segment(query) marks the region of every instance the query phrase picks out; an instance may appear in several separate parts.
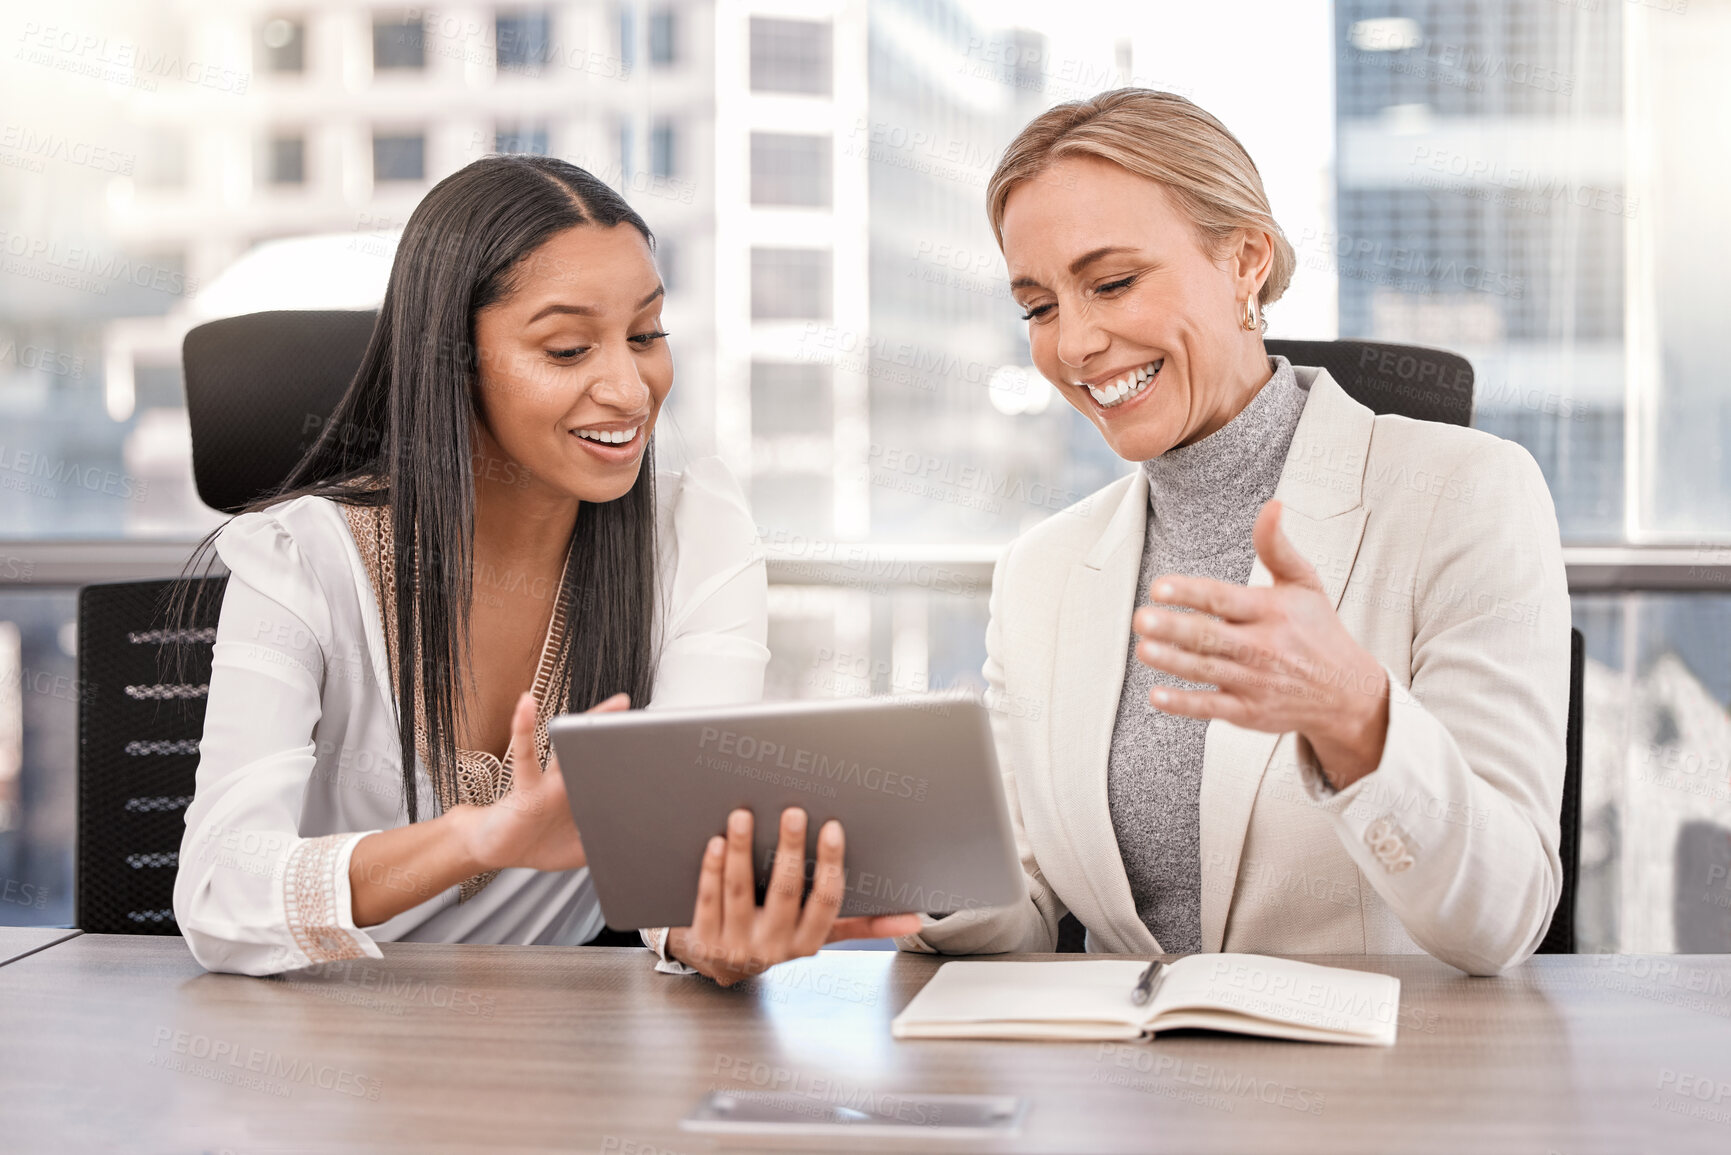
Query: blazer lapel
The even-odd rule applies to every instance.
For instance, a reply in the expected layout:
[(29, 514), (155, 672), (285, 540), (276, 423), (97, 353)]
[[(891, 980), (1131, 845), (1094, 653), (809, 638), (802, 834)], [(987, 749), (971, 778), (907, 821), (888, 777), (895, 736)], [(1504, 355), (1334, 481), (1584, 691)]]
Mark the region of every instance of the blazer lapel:
[[(1362, 504), (1362, 477), (1374, 421), (1372, 411), (1347, 396), (1323, 369), (1294, 368), (1309, 395), (1274, 495), (1282, 504), (1281, 528), (1299, 552), (1317, 568), (1332, 606), (1338, 609), (1368, 516)], [(1249, 730), (1215, 719), (1207, 728), (1200, 799), (1202, 949), (1210, 953), (1222, 950), (1231, 901), (1234, 893), (1246, 835), (1260, 783), (1276, 747), (1286, 735)], [(1272, 578), (1258, 557), (1247, 584), (1251, 587), (1271, 587)]]
[(1148, 508), (1148, 484), (1139, 469), (1100, 539), (1086, 557), (1072, 565), (1061, 596), (1054, 656), (1049, 760), (1053, 807), (1067, 856), (1041, 865), (1059, 894), (1107, 950), (1152, 953), (1160, 949), (1137, 915), (1110, 814), (1107, 783), (1109, 753), (1127, 657)]

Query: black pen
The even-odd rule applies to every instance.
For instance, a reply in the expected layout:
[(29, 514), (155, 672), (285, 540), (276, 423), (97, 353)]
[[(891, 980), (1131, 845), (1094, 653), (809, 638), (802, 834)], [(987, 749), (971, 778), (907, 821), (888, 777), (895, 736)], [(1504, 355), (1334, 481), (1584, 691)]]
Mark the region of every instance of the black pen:
[(1152, 998), (1154, 991), (1163, 972), (1165, 964), (1158, 959), (1150, 963), (1140, 976), (1131, 996), (1133, 1003), (1140, 1006), (1145, 1004)]

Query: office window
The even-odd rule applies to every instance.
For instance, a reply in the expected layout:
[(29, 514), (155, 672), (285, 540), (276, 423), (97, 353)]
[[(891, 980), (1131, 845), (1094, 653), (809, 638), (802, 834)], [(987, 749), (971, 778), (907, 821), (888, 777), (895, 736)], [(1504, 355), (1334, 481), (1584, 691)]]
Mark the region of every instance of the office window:
[(806, 434), (829, 434), (832, 426), (833, 367), (821, 363), (752, 361), (750, 371), (752, 431), (755, 437)]
[(261, 71), (286, 75), (305, 71), (304, 47), (305, 41), (305, 22), (299, 18), (273, 17), (262, 21), (257, 28), (257, 60)]
[(749, 499), (755, 521), (783, 536), (804, 535), (828, 539), (833, 533), (833, 480), (825, 475), (800, 472), (755, 474), (750, 480)]
[(672, 66), (678, 62), (678, 52), (677, 35), (678, 31), (677, 12), (671, 8), (661, 8), (651, 12), (648, 27), (648, 51), (651, 64), (660, 67)]
[(617, 12), (618, 50), (622, 71), (629, 71), (635, 66), (637, 29), (635, 8), (628, 4), (621, 4)]
[(551, 59), (551, 16), (546, 8), (501, 12), (495, 18), (497, 70), (501, 73), (513, 72), (528, 75), (539, 75), (542, 67)]
[(829, 319), (832, 312), (831, 297), (832, 253), (826, 249), (753, 248), (751, 254), (751, 314), (754, 319)]
[(674, 122), (662, 120), (652, 126), (650, 140), (650, 173), (652, 177), (665, 180), (675, 177), (678, 173), (677, 150), (677, 136)]
[(306, 181), (306, 138), (299, 134), (274, 134), (265, 141), (264, 164), (264, 180), (272, 185), (303, 185)]
[(549, 150), (549, 130), (545, 122), (525, 122), (503, 123), (496, 125), (494, 151), (503, 154), (524, 154), (547, 155)]
[(425, 179), (425, 136), (419, 133), (401, 133), (387, 134), (375, 133), (373, 140), (374, 181), (378, 182), (393, 181), (419, 181)]
[(680, 241), (663, 233), (657, 235), (654, 256), (655, 263), (665, 289), (670, 296), (681, 289), (683, 268), (682, 262), (683, 246)]
[(753, 91), (830, 95), (832, 89), (832, 28), (829, 23), (752, 16), (750, 23), (750, 84)]
[[(1444, 344), (1476, 369), (1475, 426), (1521, 443), (1540, 463), (1568, 545), (1616, 547), (1629, 588), (1572, 596), (1589, 648), (1581, 922), (1586, 949), (1731, 949), (1727, 842), (1703, 844), (1703, 824), (1731, 830), (1731, 594), (1673, 593), (1646, 550), (1662, 545), (1731, 588), (1711, 551), (1731, 544), (1731, 414), (1717, 304), (1731, 233), (1723, 205), (1731, 6), (1706, 0), (1341, 0), (1333, 5), (1132, 3), (1122, 0), (1011, 6), (944, 0), (871, 0), (846, 24), (816, 5), (744, 5), (749, 87), (823, 110), (827, 96), (866, 117), (762, 123), (752, 152), (717, 161), (677, 101), (716, 75), (708, 6), (685, 0), (503, 0), (456, 9), (401, 0), (132, 3), (110, 40), (148, 47), (124, 89), (106, 53), (20, 42), (4, 74), (24, 99), (0, 143), (0, 226), (11, 234), (0, 291), (0, 538), (110, 540), (123, 558), (140, 538), (191, 542), (218, 521), (195, 497), (175, 361), (189, 295), (205, 310), (306, 291), (346, 293), (312, 257), (288, 276), (247, 256), (261, 238), (356, 227), (342, 253), (370, 261), (446, 161), (433, 121), (479, 127), (475, 152), (572, 153), (665, 231), (657, 263), (688, 323), (671, 317), (684, 376), (711, 356), (752, 370), (728, 388), (676, 390), (693, 456), (709, 453), (724, 406), (752, 406), (742, 473), (760, 523), (945, 551), (993, 548), (1123, 473), (1126, 463), (1036, 375), (982, 206), (983, 185), (1004, 145), (1041, 109), (1123, 83), (1173, 89), (1222, 116), (1256, 161), (1300, 266), (1269, 318), (1274, 336)], [(885, 595), (844, 587), (772, 587), (779, 691), (810, 694), (810, 646), (926, 650), (933, 684), (979, 671), (986, 597), (978, 582), (965, 595), (929, 591), (930, 620), (892, 623)], [(69, 919), (75, 705), (23, 691), (23, 768), (0, 788), (0, 841), (0, 875), (47, 888), (47, 910), (0, 901), (0, 918)], [(817, 238), (769, 235), (748, 270), (717, 284), (715, 228), (753, 203), (830, 206), (838, 233), (862, 239), (830, 258)], [(70, 596), (0, 590), (0, 618), (19, 625), (24, 670), (70, 676)], [(379, 176), (329, 171), (352, 124), (378, 147), (353, 159)], [(360, 198), (311, 215), (275, 211), (315, 188)], [(704, 320), (742, 294), (761, 322), (713, 331)], [(246, 124), (240, 184), (231, 181), (220, 124)], [(67, 21), (53, 0), (18, 0), (44, 32)], [(835, 186), (837, 149), (860, 161), (858, 198)], [(623, 92), (620, 58), (648, 68), (655, 91)], [(496, 86), (470, 87), (461, 75), (492, 57), (507, 73)], [(828, 164), (787, 135), (833, 133)], [(373, 60), (378, 82), (351, 89), (338, 75)], [(330, 18), (355, 37), (321, 55)], [(318, 100), (282, 101), (319, 72)], [(223, 68), (254, 77), (244, 95), (225, 84)], [(865, 298), (845, 310), (836, 286), (858, 284)], [(86, 487), (114, 474), (129, 497)], [(557, 77), (522, 79), (547, 54)], [(918, 486), (892, 464), (919, 460)], [(19, 563), (0, 547), (0, 581)]]
[(829, 207), (831, 203), (831, 136), (754, 132), (751, 136), (751, 201), (753, 205)]
[(376, 16), (373, 25), (373, 64), (375, 71), (422, 70), (426, 65), (424, 25), (419, 15)]
[(188, 166), (187, 139), (184, 133), (173, 128), (148, 128), (139, 132), (140, 144), (134, 175), (141, 186), (156, 189), (181, 189), (186, 186)]

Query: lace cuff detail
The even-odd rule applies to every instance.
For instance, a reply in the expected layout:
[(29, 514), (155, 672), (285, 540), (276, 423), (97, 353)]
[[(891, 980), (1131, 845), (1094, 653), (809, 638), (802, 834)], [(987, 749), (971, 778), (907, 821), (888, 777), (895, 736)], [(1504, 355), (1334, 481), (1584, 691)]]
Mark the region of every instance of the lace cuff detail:
[(696, 969), (670, 956), (667, 952), (666, 945), (670, 932), (670, 928), (647, 928), (640, 931), (645, 944), (656, 956), (658, 960), (654, 969), (659, 973), (688, 975), (698, 973)]
[(358, 932), (343, 925), (341, 906), (348, 900), (347, 877), (339, 879), (338, 872), (346, 869), (348, 855), (343, 851), (360, 836), (346, 833), (303, 839), (290, 853), (284, 873), (283, 903), (286, 922), (295, 944), (310, 965), (337, 960), (378, 956), (366, 949)]

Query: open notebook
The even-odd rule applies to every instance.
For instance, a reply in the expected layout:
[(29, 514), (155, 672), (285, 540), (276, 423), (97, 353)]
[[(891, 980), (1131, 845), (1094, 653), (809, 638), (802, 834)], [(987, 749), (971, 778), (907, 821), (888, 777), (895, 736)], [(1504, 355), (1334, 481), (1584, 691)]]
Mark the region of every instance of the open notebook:
[(969, 1038), (1067, 1040), (1124, 1040), (1173, 1029), (1198, 1028), (1293, 1040), (1388, 1046), (1396, 1040), (1400, 980), (1394, 977), (1258, 955), (1198, 953), (1166, 966), (1148, 1003), (1137, 1005), (1131, 995), (1146, 962), (1106, 959), (1050, 961), (958, 961), (946, 963), (891, 1024), (896, 1038)]

